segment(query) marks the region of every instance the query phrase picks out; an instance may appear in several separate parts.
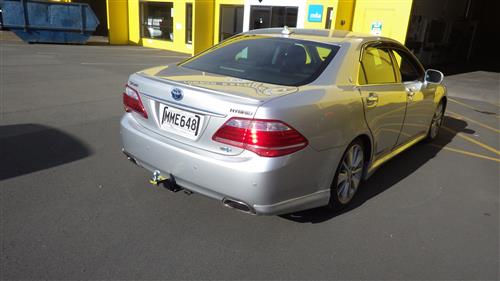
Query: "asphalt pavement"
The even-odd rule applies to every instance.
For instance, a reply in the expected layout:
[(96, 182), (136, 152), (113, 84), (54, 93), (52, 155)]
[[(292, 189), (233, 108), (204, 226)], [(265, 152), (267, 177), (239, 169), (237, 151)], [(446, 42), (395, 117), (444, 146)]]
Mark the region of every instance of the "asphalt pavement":
[[(135, 279), (390, 279), (395, 280), (454, 279), (499, 280), (499, 120), (500, 73), (474, 73), (457, 78), (447, 78), (450, 95), (445, 127), (437, 141), (431, 144), (418, 144), (383, 166), (364, 184), (351, 208), (343, 213), (334, 213), (323, 208), (282, 216), (261, 217), (248, 215), (222, 206), (220, 202), (195, 194), (174, 193), (148, 184), (149, 173), (127, 161), (120, 151), (119, 120), (123, 112), (121, 93), (129, 74), (147, 67), (179, 61), (187, 55), (132, 46), (109, 46), (97, 43), (86, 46), (73, 45), (27, 44), (14, 40), (2, 39), (0, 46), (0, 280), (38, 279)], [(479, 94), (464, 77), (486, 89)]]

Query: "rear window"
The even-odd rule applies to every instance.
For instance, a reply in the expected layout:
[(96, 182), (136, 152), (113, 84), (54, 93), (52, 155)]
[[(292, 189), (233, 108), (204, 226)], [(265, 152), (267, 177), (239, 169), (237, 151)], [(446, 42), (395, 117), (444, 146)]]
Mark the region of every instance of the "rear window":
[(181, 66), (196, 70), (254, 81), (282, 85), (297, 86), (309, 83), (316, 79), (336, 54), (339, 48), (338, 46), (308, 41), (285, 38), (268, 37), (253, 35), (243, 35), (229, 39), (201, 54), (182, 63)]

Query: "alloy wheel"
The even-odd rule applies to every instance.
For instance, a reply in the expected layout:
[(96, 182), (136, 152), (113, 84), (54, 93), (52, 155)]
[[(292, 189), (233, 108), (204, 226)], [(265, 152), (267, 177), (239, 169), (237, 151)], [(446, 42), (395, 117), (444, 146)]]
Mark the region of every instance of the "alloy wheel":
[(362, 147), (358, 144), (352, 145), (344, 156), (340, 168), (337, 178), (337, 186), (336, 190), (338, 199), (341, 204), (346, 204), (351, 201), (359, 186), (362, 178), (363, 169), (364, 161), (364, 153)]
[(440, 103), (435, 112), (432, 121), (430, 131), (430, 138), (433, 139), (438, 135), (440, 127), (441, 127), (443, 120), (443, 105), (444, 104)]

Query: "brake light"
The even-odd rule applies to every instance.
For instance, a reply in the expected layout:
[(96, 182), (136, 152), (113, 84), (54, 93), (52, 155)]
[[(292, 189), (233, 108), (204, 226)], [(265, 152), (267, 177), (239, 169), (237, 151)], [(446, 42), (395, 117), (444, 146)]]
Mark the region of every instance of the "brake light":
[(277, 157), (287, 155), (302, 149), (307, 146), (308, 142), (306, 138), (293, 128), (282, 121), (240, 118), (233, 117), (226, 122), (212, 137), (213, 140), (219, 142), (246, 149), (252, 151), (260, 156), (269, 157)]
[(127, 85), (126, 86), (125, 91), (123, 94), (123, 102), (125, 111), (128, 112), (134, 111), (140, 114), (145, 118), (147, 119), (148, 117), (147, 113), (145, 109), (138, 93), (136, 90)]

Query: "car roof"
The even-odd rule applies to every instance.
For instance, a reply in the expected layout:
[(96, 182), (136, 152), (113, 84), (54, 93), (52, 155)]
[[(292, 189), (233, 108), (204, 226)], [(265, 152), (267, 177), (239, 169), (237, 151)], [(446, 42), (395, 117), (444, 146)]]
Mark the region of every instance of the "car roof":
[(283, 37), (329, 43), (343, 43), (348, 42), (360, 44), (363, 44), (367, 42), (378, 41), (383, 41), (400, 44), (398, 41), (385, 37), (379, 36), (375, 36), (368, 34), (349, 31), (337, 30), (317, 29), (289, 28), (286, 27), (282, 28), (274, 28), (256, 29), (245, 32), (243, 34)]

